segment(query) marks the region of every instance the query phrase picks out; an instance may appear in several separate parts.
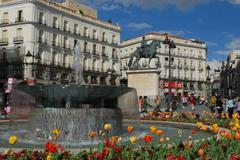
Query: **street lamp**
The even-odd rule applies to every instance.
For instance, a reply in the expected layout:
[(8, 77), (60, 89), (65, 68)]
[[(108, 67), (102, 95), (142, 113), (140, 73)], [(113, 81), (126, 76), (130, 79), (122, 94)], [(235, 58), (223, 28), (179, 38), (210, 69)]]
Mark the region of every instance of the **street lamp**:
[(206, 68), (207, 72), (207, 80), (206, 78), (207, 82), (208, 85), (207, 86), (207, 94), (209, 98), (211, 95), (211, 84), (210, 71), (211, 69), (209, 65), (208, 64)]
[(165, 41), (164, 39), (163, 44), (168, 45), (169, 51), (169, 59), (168, 57), (169, 61), (169, 75), (168, 80), (169, 78), (169, 83), (168, 87), (169, 87), (168, 101), (169, 105), (168, 103), (169, 110), (170, 109), (170, 105), (172, 100), (171, 90), (171, 86), (170, 85), (172, 80), (171, 71), (171, 63), (172, 63), (174, 59), (172, 58), (171, 57), (171, 49), (177, 48), (176, 47), (176, 46), (174, 42), (167, 37), (169, 36), (166, 36)]
[[(25, 56), (25, 57), (30, 58), (32, 57), (32, 62), (31, 60), (32, 68), (32, 77), (35, 78), (33, 69), (33, 65), (35, 65), (34, 59), (38, 60), (37, 61), (37, 62), (41, 59), (38, 53), (36, 56), (33, 51), (33, 54), (30, 54), (32, 53), (28, 50), (26, 55)], [(27, 64), (28, 64), (28, 63), (27, 62)]]

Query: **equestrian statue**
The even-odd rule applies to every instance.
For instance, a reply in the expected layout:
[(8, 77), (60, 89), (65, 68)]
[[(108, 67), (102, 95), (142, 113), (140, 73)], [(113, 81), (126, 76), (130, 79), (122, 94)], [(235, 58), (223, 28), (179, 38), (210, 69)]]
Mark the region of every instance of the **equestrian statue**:
[[(139, 47), (135, 50), (131, 56), (131, 57), (128, 64), (129, 68), (131, 68), (137, 64), (139, 63), (137, 62), (139, 62), (141, 58), (149, 58), (148, 67), (149, 68), (150, 63), (152, 59), (152, 58), (156, 58), (158, 59), (158, 63), (159, 65), (159, 61), (160, 61), (158, 56), (156, 56), (156, 52), (157, 48), (158, 48), (162, 47), (160, 45), (161, 41), (159, 40), (154, 40), (149, 44), (146, 43), (145, 37), (144, 36), (141, 43), (141, 47)], [(135, 60), (133, 62), (133, 60), (135, 56)]]

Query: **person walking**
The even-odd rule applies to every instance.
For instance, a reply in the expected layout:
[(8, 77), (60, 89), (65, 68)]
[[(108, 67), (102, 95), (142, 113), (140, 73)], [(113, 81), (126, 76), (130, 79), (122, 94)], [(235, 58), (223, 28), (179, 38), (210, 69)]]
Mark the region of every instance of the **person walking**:
[(177, 103), (178, 105), (176, 98), (173, 98), (173, 99), (170, 105), (170, 111), (176, 111), (177, 109)]
[(226, 107), (227, 105), (226, 109), (228, 113), (230, 119), (232, 119), (232, 117), (234, 109), (234, 102), (232, 98), (233, 97), (228, 97), (228, 100), (226, 102)]
[(147, 109), (148, 107), (152, 107), (147, 101), (147, 96), (144, 96), (142, 103), (142, 105), (141, 116), (142, 114), (144, 118), (147, 114)]
[(161, 112), (160, 107), (160, 100), (159, 96), (156, 96), (154, 100), (154, 105), (155, 107), (154, 112)]
[(196, 101), (196, 99), (193, 94), (191, 94), (190, 101), (192, 109), (192, 111), (195, 111)]
[(184, 96), (182, 97), (182, 101), (183, 107), (181, 108), (183, 108), (187, 107), (188, 103), (186, 96)]
[(236, 109), (240, 117), (240, 97), (236, 103)]
[(210, 100), (210, 107), (211, 113), (215, 113), (216, 102), (217, 100), (215, 96), (216, 95), (213, 95)]
[(142, 110), (142, 100), (143, 102), (142, 96), (139, 96), (138, 102), (139, 112), (140, 114)]
[(219, 118), (221, 118), (221, 116), (223, 109), (223, 103), (220, 96), (218, 96), (216, 102), (216, 106), (218, 113)]

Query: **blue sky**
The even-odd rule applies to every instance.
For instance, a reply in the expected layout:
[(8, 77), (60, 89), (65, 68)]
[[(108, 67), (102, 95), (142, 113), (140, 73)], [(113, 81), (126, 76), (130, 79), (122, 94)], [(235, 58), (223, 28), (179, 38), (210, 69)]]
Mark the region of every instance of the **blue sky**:
[(123, 40), (138, 36), (148, 32), (161, 32), (163, 33), (168, 32), (180, 36), (180, 37), (198, 39), (204, 41), (208, 44), (208, 60), (216, 59), (220, 61), (225, 59), (228, 53), (233, 50), (240, 49), (240, 0), (78, 0), (79, 2), (87, 4), (98, 10), (98, 18), (106, 20), (111, 19), (114, 23), (118, 23), (122, 28), (121, 40)]

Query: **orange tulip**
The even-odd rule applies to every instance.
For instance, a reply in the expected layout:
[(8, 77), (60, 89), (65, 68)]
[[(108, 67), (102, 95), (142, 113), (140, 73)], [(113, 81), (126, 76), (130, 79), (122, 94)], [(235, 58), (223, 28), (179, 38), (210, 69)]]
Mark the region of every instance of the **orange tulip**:
[(240, 133), (237, 132), (235, 135), (235, 139), (238, 140), (240, 140)]
[(151, 134), (152, 133), (156, 133), (157, 129), (157, 127), (155, 126), (151, 126), (150, 129)]
[(226, 133), (225, 135), (226, 139), (230, 140), (232, 138), (232, 134), (230, 133)]
[(225, 130), (222, 130), (220, 133), (221, 136), (224, 137), (226, 132)]
[(162, 130), (157, 130), (156, 133), (159, 137), (160, 136), (165, 132)]
[(89, 138), (94, 138), (96, 136), (96, 132), (92, 131), (89, 131), (88, 134)]
[(198, 151), (198, 156), (202, 157), (204, 154), (204, 149), (202, 148), (201, 147)]
[(127, 129), (129, 133), (132, 133), (134, 129), (134, 127), (130, 125), (129, 125)]
[(197, 133), (197, 130), (192, 129), (191, 133), (193, 134)]
[(160, 139), (160, 142), (164, 142), (165, 140), (162, 136)]

